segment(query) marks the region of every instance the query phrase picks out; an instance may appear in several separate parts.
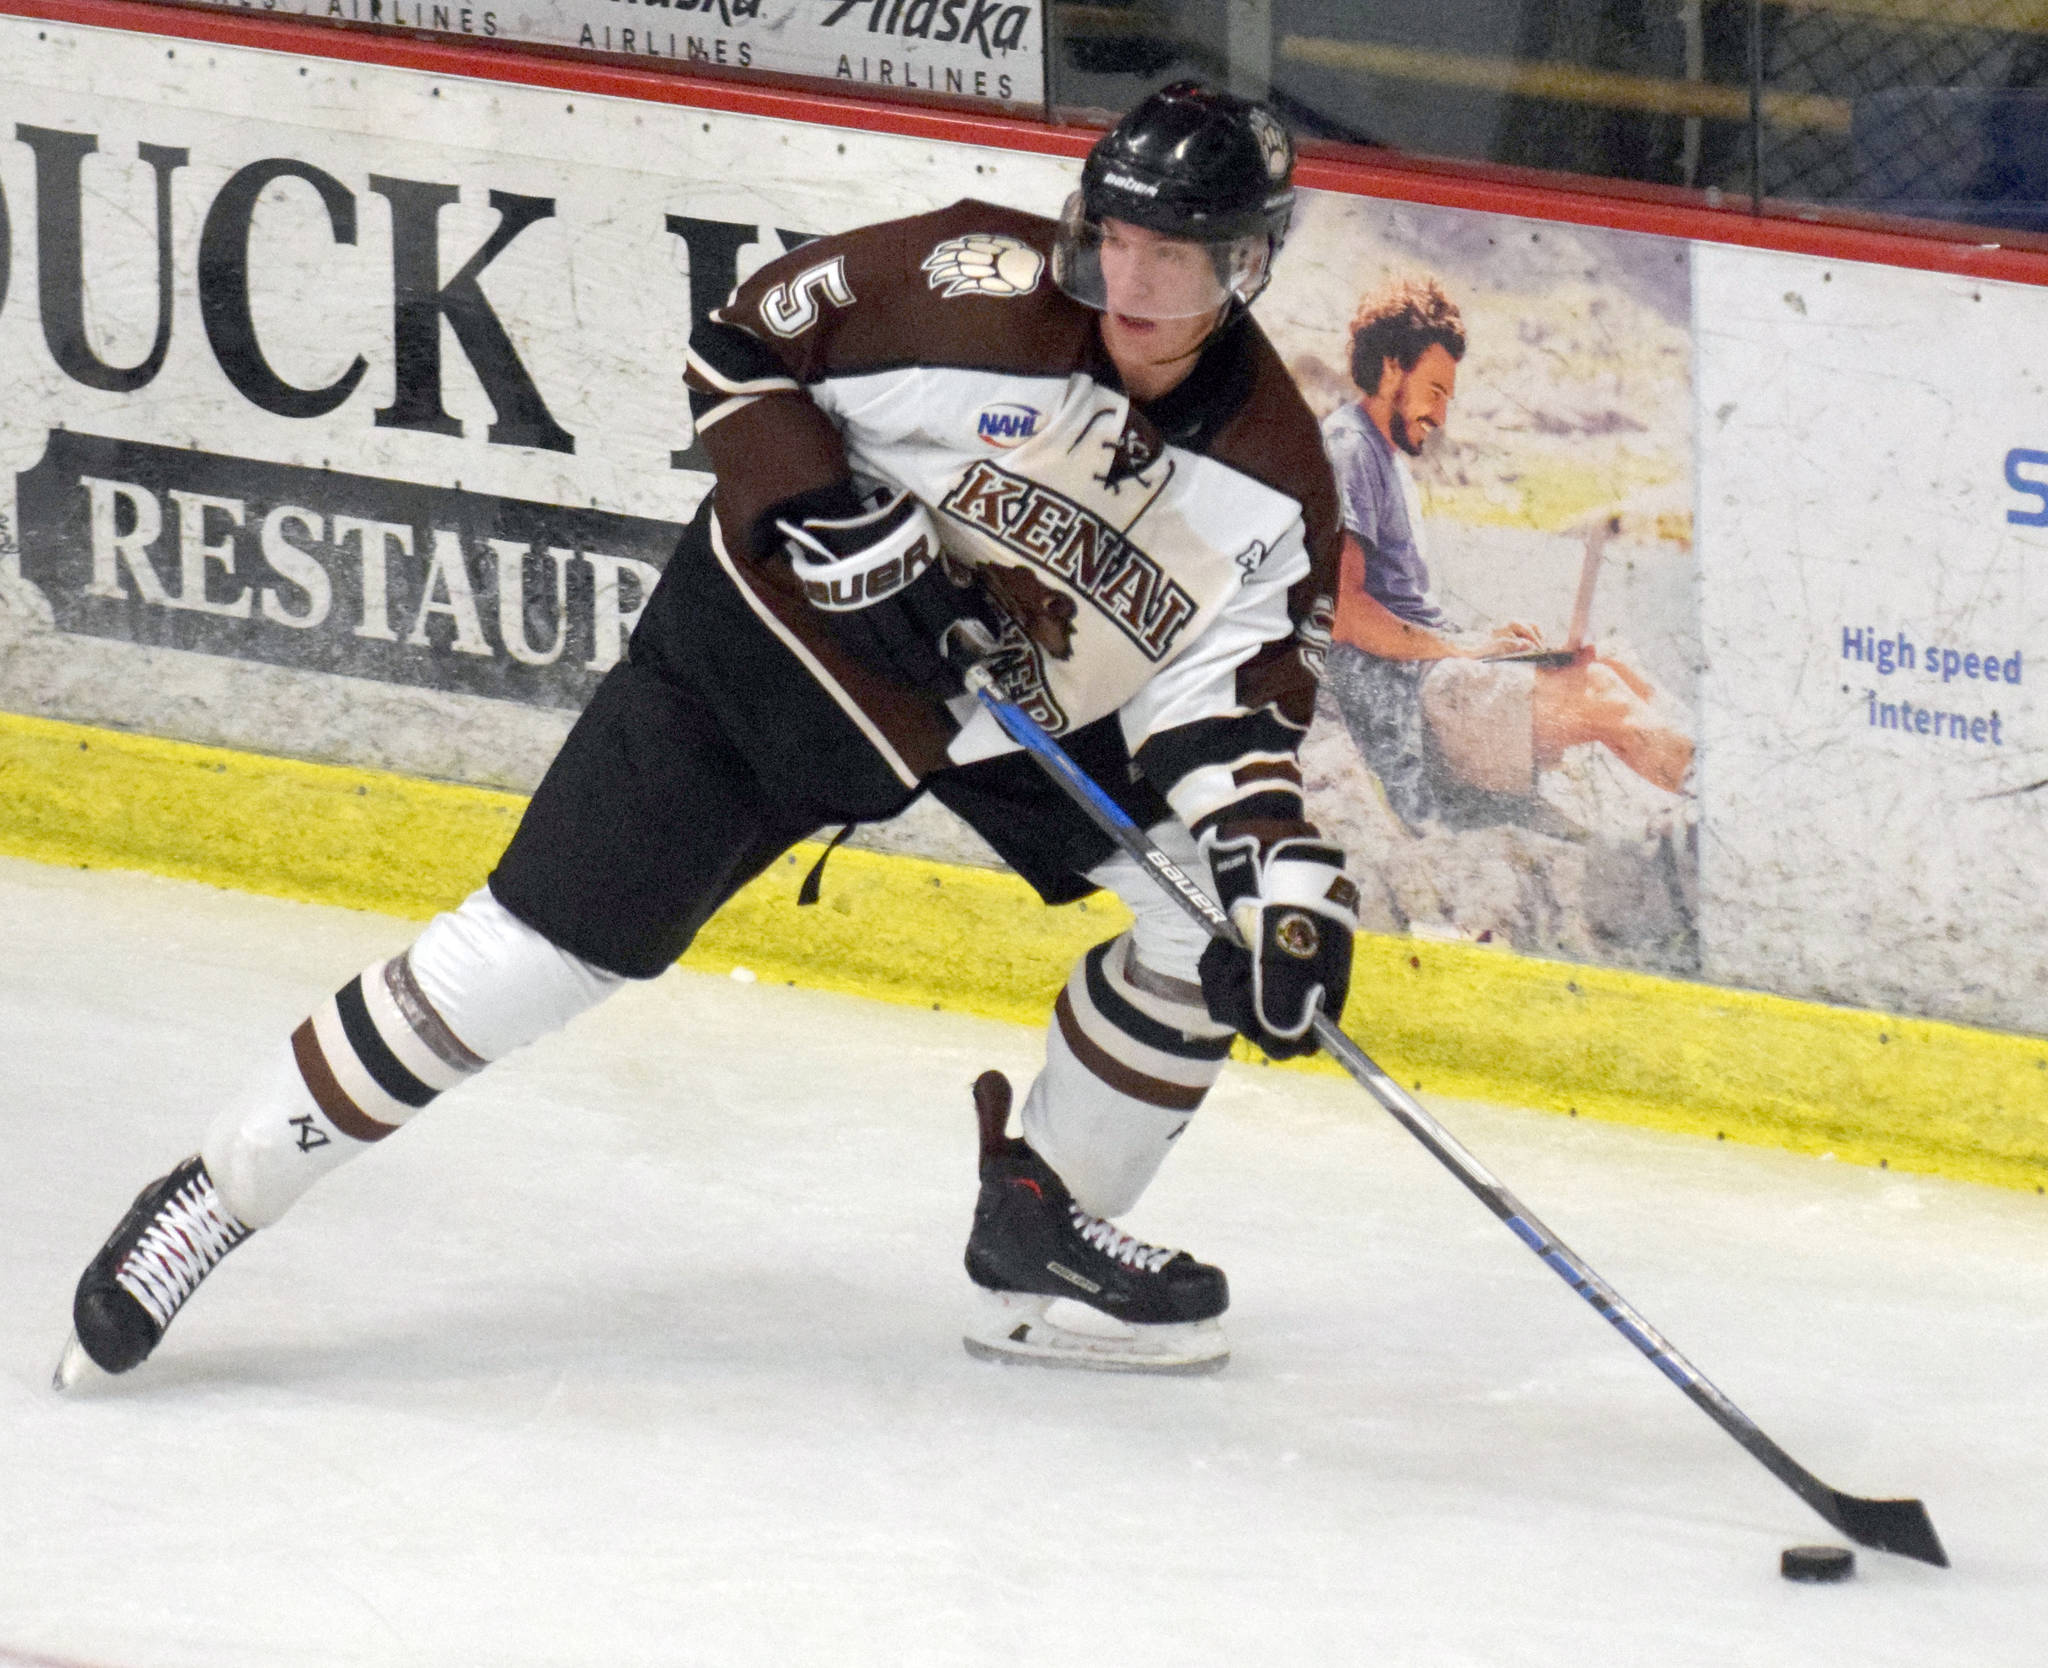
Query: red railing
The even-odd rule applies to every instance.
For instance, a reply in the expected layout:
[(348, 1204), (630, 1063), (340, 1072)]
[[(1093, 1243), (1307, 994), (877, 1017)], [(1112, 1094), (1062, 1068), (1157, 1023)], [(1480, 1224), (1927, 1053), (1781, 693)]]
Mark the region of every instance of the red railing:
[[(1008, 116), (659, 70), (520, 47), (480, 46), (385, 31), (355, 30), (269, 15), (152, 4), (147, 0), (0, 0), (0, 14), (474, 78), (1056, 155), (1082, 156), (1095, 132)], [(1902, 231), (1819, 219), (1818, 210), (1753, 215), (1745, 209), (1716, 209), (1643, 189), (1597, 190), (1476, 167), (1317, 154), (1302, 159), (1299, 183), (1324, 190), (2025, 283), (2048, 285), (2048, 252), (2003, 246), (1993, 234), (1944, 227)]]

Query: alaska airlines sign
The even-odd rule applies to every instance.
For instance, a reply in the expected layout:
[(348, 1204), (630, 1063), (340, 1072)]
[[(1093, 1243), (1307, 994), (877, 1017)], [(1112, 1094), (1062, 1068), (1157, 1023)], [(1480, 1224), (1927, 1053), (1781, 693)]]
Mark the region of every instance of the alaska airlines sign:
[[(486, 45), (538, 45), (664, 61), (698, 70), (726, 67), (1030, 106), (1042, 103), (1045, 13), (1040, 0), (506, 0), (467, 5), (420, 0), (264, 0), (264, 10), (329, 20), (420, 30)], [(230, 9), (249, 9), (248, 0), (203, 0)]]

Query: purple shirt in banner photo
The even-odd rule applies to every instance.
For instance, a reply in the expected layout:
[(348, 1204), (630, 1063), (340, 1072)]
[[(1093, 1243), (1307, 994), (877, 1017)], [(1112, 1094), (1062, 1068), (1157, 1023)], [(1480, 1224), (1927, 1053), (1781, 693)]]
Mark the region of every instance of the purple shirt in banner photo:
[(1447, 629), (1447, 618), (1430, 597), (1430, 574), (1422, 550), (1404, 463), (1359, 403), (1346, 403), (1323, 420), (1322, 434), (1339, 492), (1345, 529), (1359, 538), (1365, 553), (1365, 587), (1369, 595), (1397, 616), (1413, 624), (1433, 630)]

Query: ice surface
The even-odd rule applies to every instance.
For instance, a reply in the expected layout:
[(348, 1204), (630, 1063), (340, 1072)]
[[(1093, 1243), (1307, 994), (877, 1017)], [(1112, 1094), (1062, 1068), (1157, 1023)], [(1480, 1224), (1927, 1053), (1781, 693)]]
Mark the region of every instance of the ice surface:
[(76, 1275), (137, 1189), (185, 1153), (248, 1056), (359, 967), (409, 940), (407, 924), (155, 880), (0, 863), (0, 1130), (0, 1664), (257, 1665), (1189, 1665), (2020, 1665), (2048, 1651), (2048, 1200), (1494, 1108), (1449, 1107), (1446, 1119), (1500, 1175), (1793, 1454), (1839, 1489), (1925, 1497), (1956, 1565), (1945, 1572), (1864, 1551), (1847, 1586), (1793, 1587), (1776, 1574), (1780, 1548), (1834, 1536), (1624, 1344), (1347, 1082), (1233, 1066), (1130, 1226), (1222, 1262), (1233, 1278), (1233, 1364), (1214, 1379), (1135, 1379), (983, 1365), (963, 1354), (961, 1248), (974, 1188), (970, 1078), (991, 1064), (1028, 1077), (1037, 1035), (963, 1017), (671, 972), (458, 1091), (233, 1255), (135, 1375), (68, 1398), (47, 1389)]

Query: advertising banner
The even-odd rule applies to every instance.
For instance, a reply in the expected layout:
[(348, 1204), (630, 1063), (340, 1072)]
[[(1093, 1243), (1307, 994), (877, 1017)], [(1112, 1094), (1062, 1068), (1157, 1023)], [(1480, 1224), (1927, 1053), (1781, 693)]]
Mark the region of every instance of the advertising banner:
[(1317, 193), (1307, 200), (1261, 316), (1323, 425), (1344, 511), (1348, 543), (1320, 716), (1306, 746), (1313, 815), (1346, 845), (1372, 927), (1685, 974), (1698, 970), (1696, 742), (1699, 652), (1692, 517), (1693, 434), (1688, 246), (1680, 241)]
[(2048, 290), (1758, 251), (1700, 247), (1695, 262), (1700, 345), (1702, 604), (1709, 673), (1704, 695), (1707, 816), (1703, 909), (1713, 976), (1849, 1003), (2048, 1034), (2048, 703), (2048, 390), (2038, 345), (2048, 341)]
[(485, 0), (467, 5), (420, 0), (197, 0), (214, 6), (456, 35), (479, 44), (535, 45), (651, 60), (704, 70), (748, 70), (1017, 105), (1043, 104), (1045, 19), (1041, 0)]
[[(49, 600), (54, 625), (66, 631), (580, 711), (603, 671), (613, 666), (677, 536), (673, 524), (605, 513), (60, 431), (17, 487), (21, 577)], [(90, 577), (81, 585), (80, 552), (89, 553)]]

